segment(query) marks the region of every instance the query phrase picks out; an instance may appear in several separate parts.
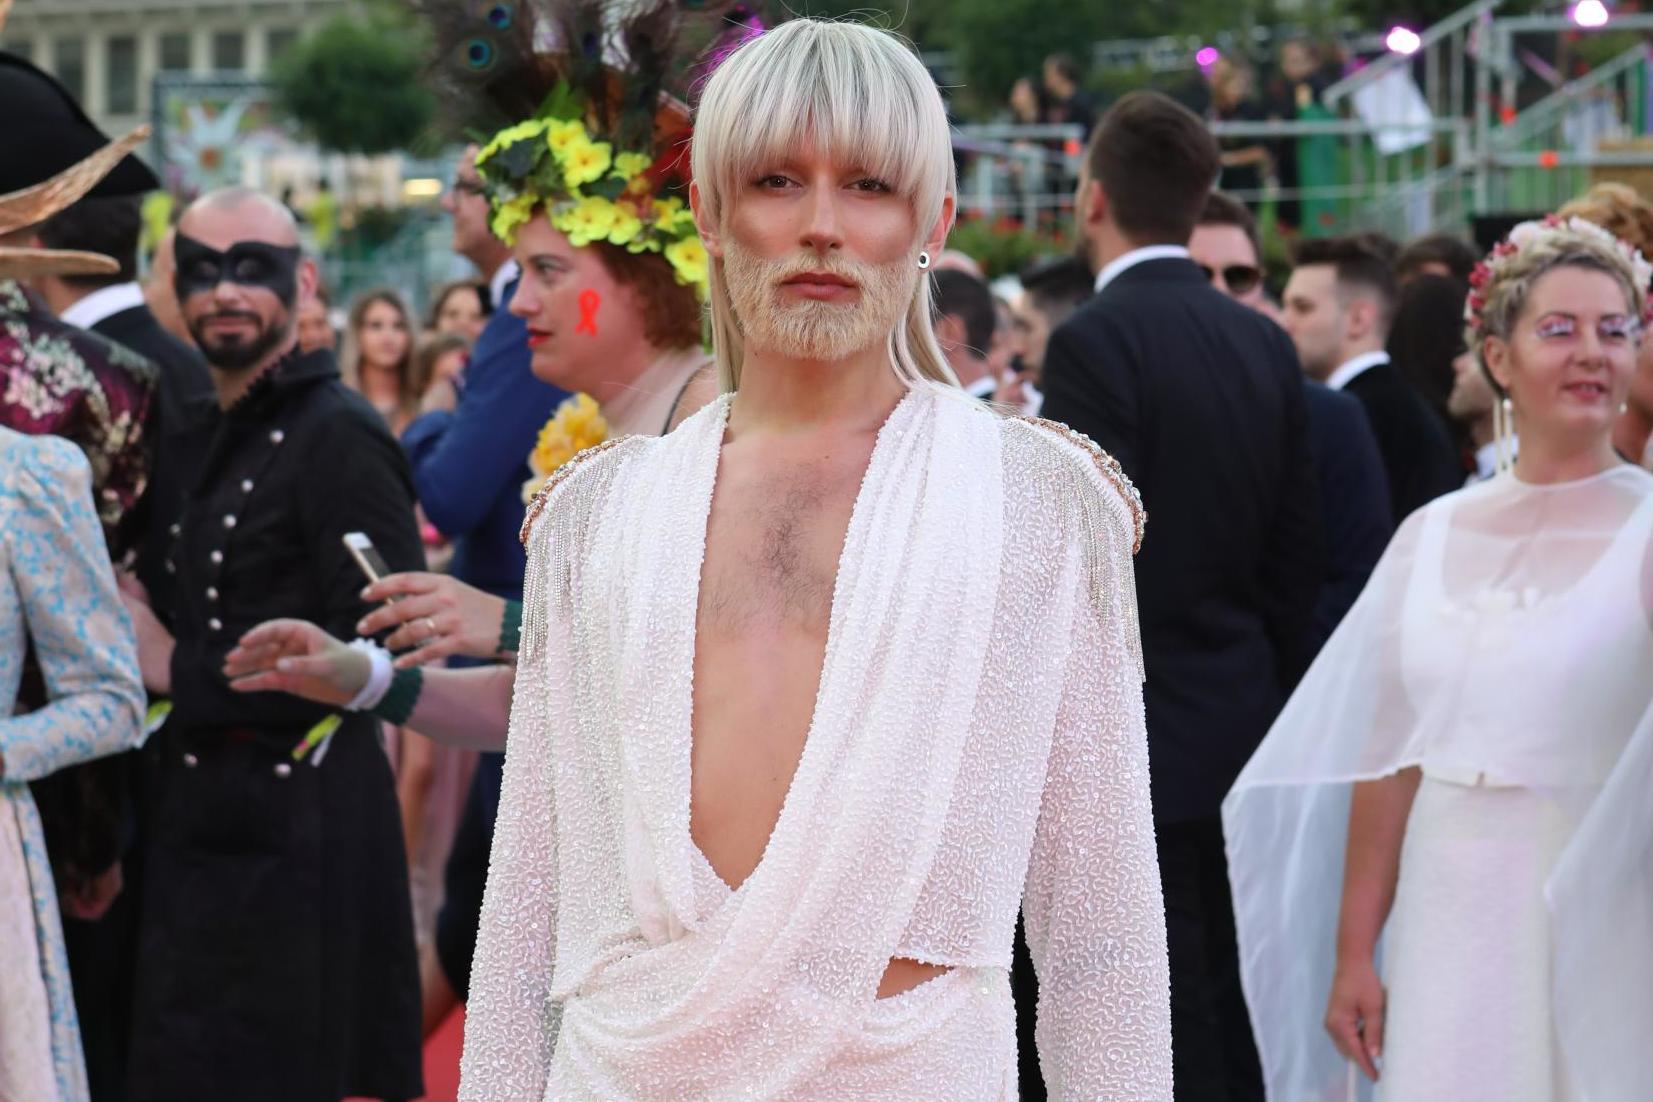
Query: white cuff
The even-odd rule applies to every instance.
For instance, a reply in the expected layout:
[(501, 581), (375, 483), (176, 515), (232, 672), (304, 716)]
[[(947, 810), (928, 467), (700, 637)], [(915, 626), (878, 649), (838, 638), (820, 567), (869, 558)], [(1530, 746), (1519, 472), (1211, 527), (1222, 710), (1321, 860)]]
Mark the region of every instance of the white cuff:
[(371, 668), (367, 682), (361, 690), (345, 707), (346, 711), (357, 712), (370, 710), (379, 704), (387, 693), (393, 681), (394, 671), (391, 655), (386, 649), (371, 640), (357, 639), (350, 644), (350, 648), (365, 652), (371, 661)]

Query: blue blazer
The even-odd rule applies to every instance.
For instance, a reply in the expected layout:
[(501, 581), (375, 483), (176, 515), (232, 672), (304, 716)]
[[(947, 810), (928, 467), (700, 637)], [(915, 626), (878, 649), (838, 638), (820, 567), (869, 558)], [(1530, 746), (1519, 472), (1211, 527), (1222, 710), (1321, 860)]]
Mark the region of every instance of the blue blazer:
[[(461, 581), (505, 598), (521, 598), (526, 561), (518, 535), (525, 513), (521, 490), (531, 474), (527, 461), (541, 429), (568, 394), (532, 376), (525, 323), (502, 308), (492, 314), (476, 344), (455, 411), (424, 414), (409, 425), (401, 438), (412, 468), (416, 497), (433, 524), (456, 545), (451, 572)], [(508, 303), (518, 283), (509, 283), (501, 302)]]

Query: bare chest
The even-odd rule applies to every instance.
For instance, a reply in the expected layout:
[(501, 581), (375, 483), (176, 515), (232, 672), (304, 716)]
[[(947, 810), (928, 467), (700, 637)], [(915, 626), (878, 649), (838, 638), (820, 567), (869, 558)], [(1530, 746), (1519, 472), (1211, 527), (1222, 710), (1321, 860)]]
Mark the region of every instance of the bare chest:
[(691, 830), (698, 845), (724, 881), (739, 885), (758, 864), (801, 757), (813, 715), (825, 654), (838, 564), (865, 461), (850, 460), (779, 466), (723, 464), (709, 520), (697, 618), (691, 770)]

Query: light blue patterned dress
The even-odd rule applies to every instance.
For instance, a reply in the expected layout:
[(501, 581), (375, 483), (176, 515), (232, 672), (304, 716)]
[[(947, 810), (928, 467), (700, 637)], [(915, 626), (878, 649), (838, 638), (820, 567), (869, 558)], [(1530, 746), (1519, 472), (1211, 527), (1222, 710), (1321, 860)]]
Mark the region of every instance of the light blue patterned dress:
[[(141, 741), (144, 699), (131, 623), (119, 598), (92, 495), (88, 462), (71, 442), (51, 436), (26, 436), (0, 427), (0, 667), (0, 761), (0, 1097), (47, 1098), (78, 1102), (87, 1098), (86, 1078), (54, 885), (40, 820), (26, 783), (70, 765), (130, 748)], [(32, 640), (51, 702), (31, 714), (12, 716), (28, 644)]]

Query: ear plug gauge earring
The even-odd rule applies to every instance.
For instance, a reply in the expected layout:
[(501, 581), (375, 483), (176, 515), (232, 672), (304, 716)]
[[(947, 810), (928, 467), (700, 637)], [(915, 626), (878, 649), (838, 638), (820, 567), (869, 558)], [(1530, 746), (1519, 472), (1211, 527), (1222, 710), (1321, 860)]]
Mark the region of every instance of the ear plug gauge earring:
[(927, 270), (931, 265), (931, 259), (928, 251), (920, 251), (917, 261), (917, 267), (921, 270)]

